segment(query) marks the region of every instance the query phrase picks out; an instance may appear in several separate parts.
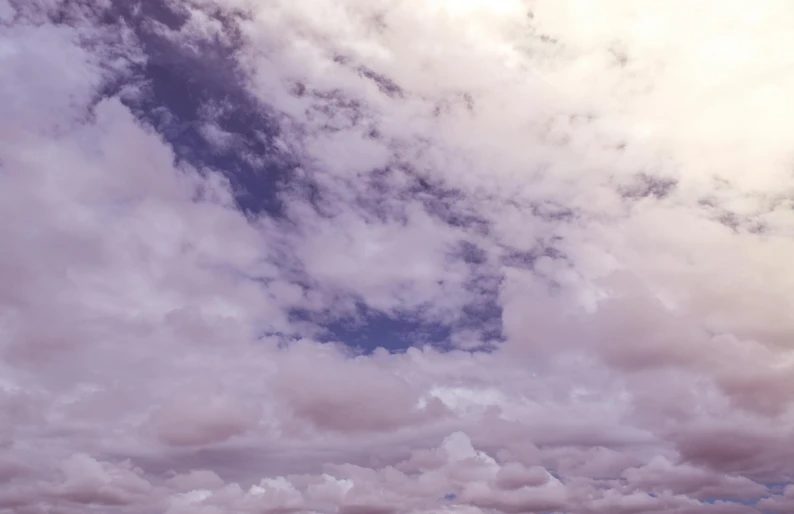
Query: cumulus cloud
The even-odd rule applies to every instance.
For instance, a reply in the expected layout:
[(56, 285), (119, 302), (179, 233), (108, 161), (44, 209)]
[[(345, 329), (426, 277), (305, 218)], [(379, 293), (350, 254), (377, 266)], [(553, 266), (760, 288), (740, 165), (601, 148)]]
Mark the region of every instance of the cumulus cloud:
[(0, 514), (96, 511), (194, 513), (486, 514), (530, 512), (601, 513), (789, 513), (794, 505), (791, 315), (792, 156), (788, 136), (794, 131), (792, 9), (789, 2), (735, 3), (485, 0), (258, 2), (250, 0), (0, 1), (0, 284)]

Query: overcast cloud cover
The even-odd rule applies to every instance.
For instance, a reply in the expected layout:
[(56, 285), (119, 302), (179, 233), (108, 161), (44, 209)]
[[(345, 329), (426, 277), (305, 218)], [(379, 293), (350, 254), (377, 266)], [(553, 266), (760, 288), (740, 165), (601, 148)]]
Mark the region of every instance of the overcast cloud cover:
[(794, 6), (788, 1), (272, 0), (0, 0), (0, 513), (337, 514), (697, 513), (736, 514), (794, 512), (794, 145)]

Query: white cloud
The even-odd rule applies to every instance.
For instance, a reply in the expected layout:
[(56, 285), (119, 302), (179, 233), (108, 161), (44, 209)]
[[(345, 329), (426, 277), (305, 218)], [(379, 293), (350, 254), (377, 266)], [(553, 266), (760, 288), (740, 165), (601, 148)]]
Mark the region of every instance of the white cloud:
[[(792, 156), (788, 144), (793, 122), (790, 3), (581, 2), (369, 1), (266, 2), (206, 0), (182, 5), (187, 23), (155, 25), (158, 37), (195, 54), (215, 40), (230, 48), (246, 94), (277, 114), (283, 151), (295, 151), (302, 167), (282, 185), (283, 219), (241, 213), (224, 172), (178, 162), (171, 142), (102, 88), (146, 64), (146, 44), (134, 34), (134, 20), (110, 27), (99, 22), (115, 4), (0, 2), (0, 66), (13, 79), (0, 82), (0, 257), (0, 491), (0, 512), (75, 512), (112, 505), (124, 512), (514, 513), (527, 511), (728, 513), (790, 510), (792, 491), (767, 488), (792, 476), (791, 296)], [(298, 308), (334, 319), (353, 312), (357, 303), (394, 318), (402, 314), (451, 328), (453, 346), (475, 349), (488, 332), (466, 307), (485, 303), (500, 311), (503, 340), (488, 353), (426, 348), (356, 355), (351, 349), (310, 340), (292, 312)], [(206, 100), (199, 122), (214, 150), (231, 151), (249, 137), (220, 127), (230, 97)], [(137, 82), (119, 94), (148, 94)], [(764, 498), (755, 508), (730, 501)]]

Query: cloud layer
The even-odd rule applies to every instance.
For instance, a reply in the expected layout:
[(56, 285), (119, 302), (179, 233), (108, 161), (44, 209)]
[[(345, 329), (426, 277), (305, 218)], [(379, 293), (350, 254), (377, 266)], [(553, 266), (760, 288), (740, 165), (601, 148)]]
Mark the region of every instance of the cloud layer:
[(0, 513), (164, 512), (170, 514), (271, 513), (401, 514), (628, 513), (651, 512), (741, 514), (791, 511), (794, 506), (794, 351), (792, 344), (794, 185), (790, 136), (794, 131), (793, 9), (788, 2), (732, 3), (482, 0), (258, 2), (252, 0), (0, 1), (0, 298)]

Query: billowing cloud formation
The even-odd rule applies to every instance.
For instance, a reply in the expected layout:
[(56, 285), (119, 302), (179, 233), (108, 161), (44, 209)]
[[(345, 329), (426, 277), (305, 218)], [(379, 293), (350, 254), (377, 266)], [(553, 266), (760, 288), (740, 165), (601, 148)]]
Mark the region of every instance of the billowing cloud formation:
[(0, 1), (0, 355), (0, 513), (163, 512), (170, 514), (265, 513), (403, 514), (624, 513), (789, 513), (794, 507), (794, 352), (792, 345), (794, 186), (789, 138), (794, 131), (793, 7), (788, 2), (732, 3), (482, 0), (259, 2), (251, 0)]

